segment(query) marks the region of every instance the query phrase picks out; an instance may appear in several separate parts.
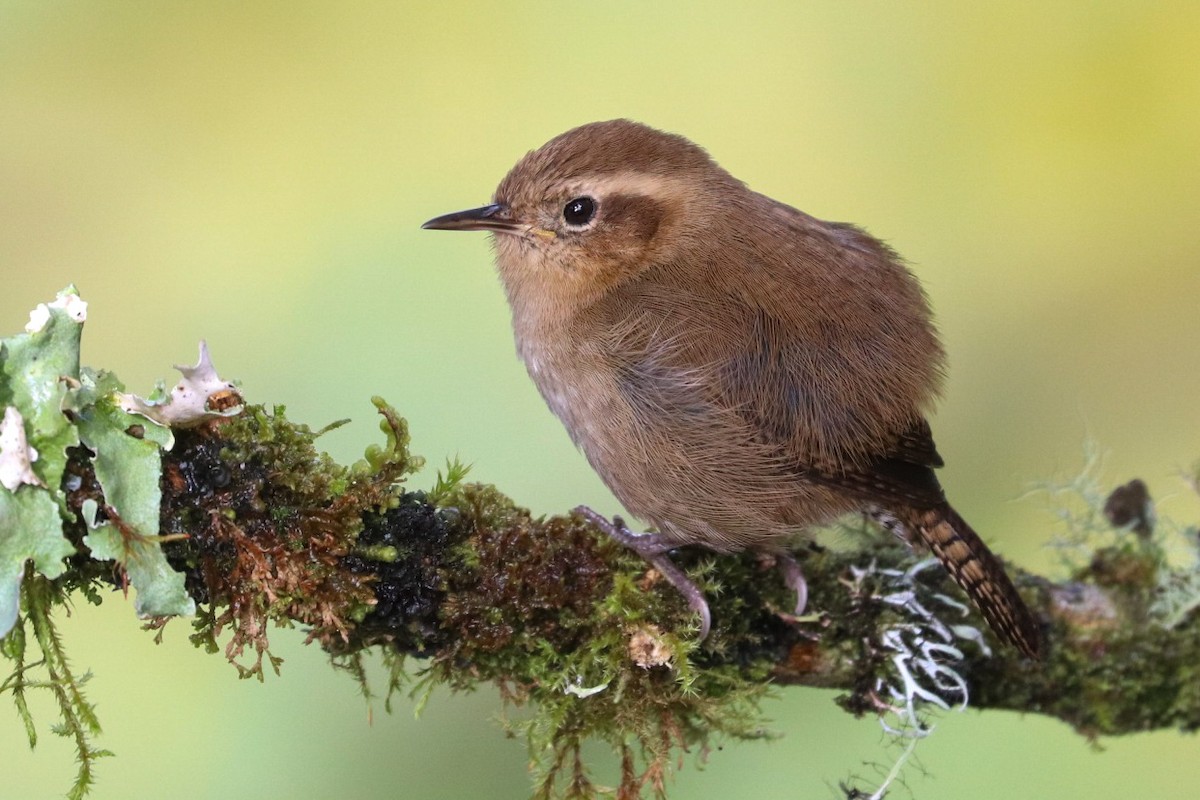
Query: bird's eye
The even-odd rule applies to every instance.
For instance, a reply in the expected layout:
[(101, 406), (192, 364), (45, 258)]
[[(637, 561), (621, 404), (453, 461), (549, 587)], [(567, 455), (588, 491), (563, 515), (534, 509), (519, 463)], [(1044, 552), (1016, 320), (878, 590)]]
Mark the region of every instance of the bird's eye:
[(593, 218), (595, 211), (595, 202), (592, 198), (584, 196), (570, 200), (563, 209), (563, 217), (566, 223), (573, 226), (584, 226)]

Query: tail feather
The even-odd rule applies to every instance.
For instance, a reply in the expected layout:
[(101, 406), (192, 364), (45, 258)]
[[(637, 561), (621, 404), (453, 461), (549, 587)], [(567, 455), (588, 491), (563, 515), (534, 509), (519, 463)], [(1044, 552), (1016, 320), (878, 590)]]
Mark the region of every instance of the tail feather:
[(911, 526), (973, 602), (996, 633), (1029, 658), (1040, 658), (1041, 640), (1039, 624), (1019, 594), (999, 561), (970, 526), (948, 504), (938, 508), (914, 513)]

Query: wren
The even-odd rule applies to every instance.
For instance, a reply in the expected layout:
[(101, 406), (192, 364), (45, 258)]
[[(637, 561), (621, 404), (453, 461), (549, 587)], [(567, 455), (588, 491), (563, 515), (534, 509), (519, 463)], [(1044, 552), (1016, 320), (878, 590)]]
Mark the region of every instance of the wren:
[(578, 511), (647, 559), (681, 591), (701, 617), (701, 638), (709, 632), (709, 611), (702, 593), (668, 557), (672, 548), (696, 544), (722, 553), (750, 548), (782, 556), (804, 607), (804, 578), (784, 547), (797, 533), (850, 512), (864, 512), (907, 541), (926, 543), (1000, 637), (1031, 658), (1040, 652), (1039, 626), (997, 559), (948, 502), (933, 470), (943, 465), (925, 418), (939, 390), (945, 359), (925, 295), (915, 278), (892, 249), (853, 225), (823, 221), (747, 188), (688, 139), (625, 120), (591, 123), (563, 133), (521, 159), (500, 183), (490, 205), (431, 219), (425, 229), (492, 231), (498, 269), (511, 309), (518, 352), (548, 405), (625, 508), (658, 531), (636, 535), (617, 517), (611, 523), (587, 508)]

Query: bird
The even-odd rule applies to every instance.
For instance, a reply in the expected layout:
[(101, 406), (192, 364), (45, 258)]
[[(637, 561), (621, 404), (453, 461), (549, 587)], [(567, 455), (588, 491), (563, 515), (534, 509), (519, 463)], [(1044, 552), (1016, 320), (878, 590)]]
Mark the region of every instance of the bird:
[(497, 270), (510, 307), (517, 352), (550, 409), (624, 508), (654, 530), (636, 533), (618, 516), (610, 521), (583, 505), (578, 513), (641, 555), (680, 591), (700, 617), (700, 640), (708, 635), (712, 619), (703, 593), (669, 557), (673, 549), (695, 545), (722, 553), (750, 550), (781, 556), (800, 611), (806, 602), (802, 571), (786, 549), (796, 536), (847, 514), (863, 513), (906, 541), (927, 546), (1003, 640), (1031, 659), (1040, 656), (1040, 626), (996, 557), (948, 501), (934, 471), (943, 465), (927, 419), (943, 382), (945, 356), (926, 295), (913, 273), (890, 247), (852, 224), (824, 221), (749, 189), (689, 138), (621, 118), (580, 125), (522, 156), (498, 185), (490, 204), (429, 219), (423, 229), (491, 232)]

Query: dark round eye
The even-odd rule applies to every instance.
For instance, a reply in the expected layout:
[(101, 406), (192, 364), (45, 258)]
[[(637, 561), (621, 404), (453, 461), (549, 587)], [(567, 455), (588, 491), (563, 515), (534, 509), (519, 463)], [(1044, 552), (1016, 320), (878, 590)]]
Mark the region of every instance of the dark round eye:
[(587, 224), (595, 214), (595, 203), (592, 198), (584, 196), (570, 200), (565, 206), (563, 212), (563, 218), (568, 225), (581, 226)]

